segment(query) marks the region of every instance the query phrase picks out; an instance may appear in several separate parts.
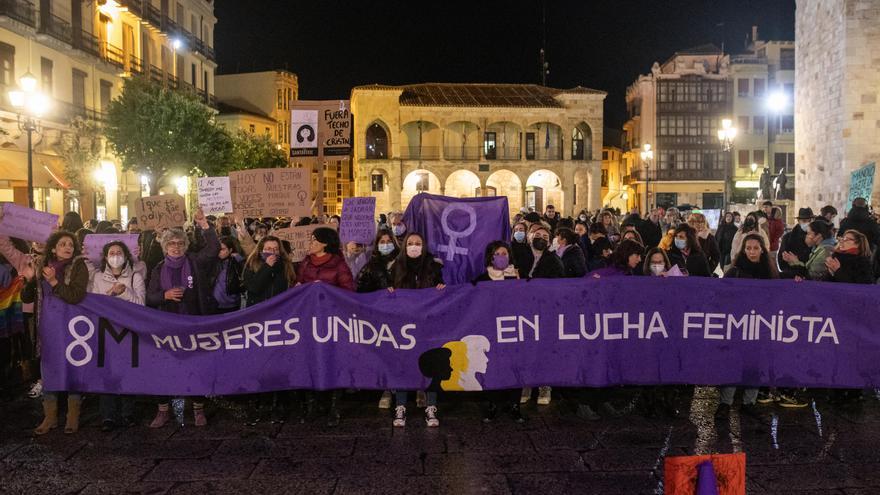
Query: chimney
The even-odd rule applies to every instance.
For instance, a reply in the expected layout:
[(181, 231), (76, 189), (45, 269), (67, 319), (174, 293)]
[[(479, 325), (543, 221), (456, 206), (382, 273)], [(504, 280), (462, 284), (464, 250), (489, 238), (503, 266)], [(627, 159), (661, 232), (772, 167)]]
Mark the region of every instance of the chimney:
[(752, 42), (755, 43), (758, 39), (758, 26), (754, 25), (752, 27)]

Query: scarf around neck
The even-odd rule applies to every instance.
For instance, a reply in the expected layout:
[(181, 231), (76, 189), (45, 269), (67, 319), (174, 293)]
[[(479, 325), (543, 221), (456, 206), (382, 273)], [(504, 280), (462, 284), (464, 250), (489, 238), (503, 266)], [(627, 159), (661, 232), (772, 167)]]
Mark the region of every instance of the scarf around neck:
[(180, 286), (191, 289), (193, 286), (193, 278), (187, 257), (184, 255), (178, 257), (174, 257), (166, 255), (163, 264), (160, 275), (160, 284), (162, 289), (166, 291), (175, 287), (173, 275), (175, 271), (179, 271), (180, 276), (179, 280)]

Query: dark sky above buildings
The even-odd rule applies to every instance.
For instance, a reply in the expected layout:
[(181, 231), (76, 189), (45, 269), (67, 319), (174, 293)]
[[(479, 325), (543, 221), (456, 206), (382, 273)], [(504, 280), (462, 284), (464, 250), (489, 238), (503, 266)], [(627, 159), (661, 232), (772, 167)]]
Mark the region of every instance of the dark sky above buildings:
[[(350, 0), (217, 0), (215, 13), (218, 19), (215, 35), (220, 74), (282, 68), (298, 74), (301, 99), (347, 99), (353, 86), (375, 83), (392, 85), (425, 82), (540, 83), (539, 52), (545, 31), (547, 56), (550, 68), (547, 85), (564, 89), (580, 85), (609, 92), (605, 105), (606, 126), (619, 128), (625, 119), (624, 90), (640, 74), (648, 73), (654, 61), (662, 62), (679, 50), (707, 43), (724, 44), (725, 52), (740, 53), (753, 24), (759, 26), (760, 39), (793, 40), (794, 34), (795, 0), (527, 0), (519, 1), (481, 0)], [(542, 4), (546, 21), (542, 29)]]

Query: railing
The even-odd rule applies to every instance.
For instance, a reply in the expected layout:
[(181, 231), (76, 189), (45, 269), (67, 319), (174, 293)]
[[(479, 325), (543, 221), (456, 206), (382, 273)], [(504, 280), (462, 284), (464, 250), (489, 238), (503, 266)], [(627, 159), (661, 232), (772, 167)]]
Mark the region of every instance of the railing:
[(440, 158), (440, 146), (401, 146), (400, 153), (400, 158), (403, 159), (428, 160), (436, 160)]
[(121, 68), (125, 66), (125, 57), (123, 52), (120, 48), (113, 45), (108, 42), (104, 46), (104, 59), (110, 63)]
[(364, 158), (371, 160), (385, 160), (390, 159), (390, 155), (389, 150), (385, 147), (378, 147), (367, 145), (364, 150)]
[(719, 144), (717, 136), (697, 135), (699, 136), (671, 136), (665, 135), (657, 137), (657, 146), (659, 147), (675, 145), (695, 145), (706, 146)]
[[(676, 180), (674, 181), (700, 180), (724, 180), (724, 169), (662, 169), (660, 170), (652, 169), (649, 178), (653, 181)], [(646, 170), (642, 169), (633, 171), (633, 180), (638, 181), (645, 181), (648, 175)]]
[(161, 29), (161, 25), (162, 17), (160, 10), (149, 2), (145, 2), (144, 5), (143, 14), (142, 19), (143, 18), (157, 28)]
[(488, 160), (521, 160), (522, 154), (520, 147), (512, 147), (508, 146), (508, 147), (493, 148), (485, 151), (485, 158)]
[(543, 145), (536, 146), (535, 151), (535, 160), (562, 160), (563, 152), (562, 148), (556, 146), (552, 146), (546, 149)]
[(104, 121), (106, 117), (106, 114), (97, 110), (61, 101), (53, 102), (53, 109), (52, 114), (61, 121), (69, 121), (75, 117), (79, 117), (90, 120), (100, 121)]
[(164, 83), (165, 79), (165, 75), (164, 71), (157, 67), (150, 64), (149, 71), (149, 77), (151, 81), (159, 83)]
[(122, 6), (126, 8), (133, 14), (139, 17), (143, 17), (143, 4), (141, 0), (119, 0), (119, 2)]
[(675, 102), (658, 102), (658, 111), (665, 112), (721, 112), (728, 109), (728, 102), (683, 102), (677, 101)]
[(83, 51), (98, 57), (102, 57), (100, 40), (92, 34), (84, 30), (80, 32), (79, 42), (77, 48)]
[(73, 41), (71, 24), (65, 20), (53, 14), (50, 14), (41, 16), (41, 21), (39, 31), (41, 33), (47, 34), (65, 43), (72, 44)]
[(36, 27), (36, 14), (34, 6), (29, 2), (22, 0), (0, 0), (0, 16), (5, 16), (28, 25), (32, 27)]
[(622, 177), (622, 184), (624, 185), (628, 185), (633, 184), (634, 180), (632, 175), (626, 175)]
[(133, 54), (129, 56), (129, 71), (135, 74), (143, 74), (143, 61)]
[(479, 160), (481, 157), (482, 147), (476, 146), (445, 146), (443, 152), (445, 160)]

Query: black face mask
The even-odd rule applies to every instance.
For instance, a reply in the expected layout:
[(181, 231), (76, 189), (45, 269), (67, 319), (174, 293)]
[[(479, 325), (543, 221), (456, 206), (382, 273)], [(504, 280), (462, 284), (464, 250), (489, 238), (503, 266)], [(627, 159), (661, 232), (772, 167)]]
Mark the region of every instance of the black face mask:
[(533, 239), (532, 243), (532, 247), (537, 250), (542, 251), (548, 248), (548, 241), (540, 237), (537, 237)]

